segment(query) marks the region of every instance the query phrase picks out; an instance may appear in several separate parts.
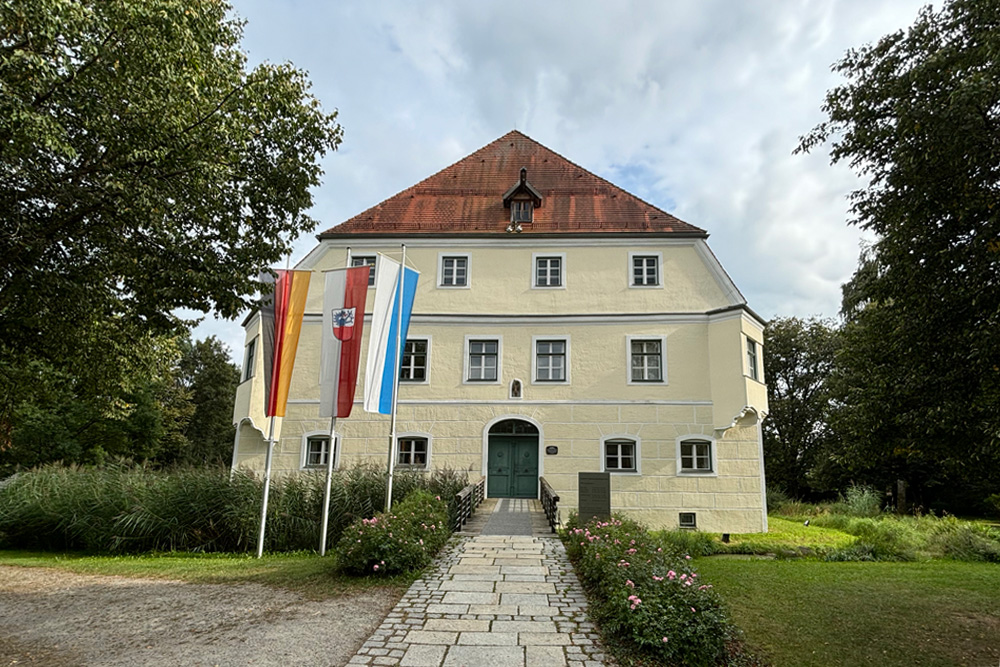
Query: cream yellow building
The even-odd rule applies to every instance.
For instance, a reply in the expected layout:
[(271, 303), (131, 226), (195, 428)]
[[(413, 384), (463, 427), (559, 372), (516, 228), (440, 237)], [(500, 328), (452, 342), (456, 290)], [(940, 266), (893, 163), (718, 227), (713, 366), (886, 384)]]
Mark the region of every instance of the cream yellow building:
[[(320, 235), (317, 247), (296, 267), (314, 272), (284, 420), (274, 458), (275, 471), (292, 472), (323, 465), (330, 454), (340, 468), (360, 459), (387, 460), (389, 418), (361, 410), (362, 377), (352, 417), (337, 421), (337, 442), (330, 451), (328, 420), (319, 418), (322, 270), (353, 264), (376, 263), (380, 253), (397, 259), (405, 243), (407, 263), (421, 273), (404, 358), (399, 392), (397, 465), (426, 469), (449, 467), (487, 476), (489, 496), (536, 497), (541, 476), (560, 494), (563, 517), (577, 506), (578, 472), (611, 472), (612, 508), (660, 527), (692, 526), (712, 532), (751, 532), (767, 530), (760, 424), (768, 409), (762, 366), (763, 321), (753, 313), (706, 243), (707, 233), (656, 208), (574, 164), (519, 132), (511, 132), (435, 175)], [(239, 426), (232, 465), (262, 469), (265, 450), (259, 318), (252, 314), (246, 322), (247, 342), (244, 377), (237, 394), (234, 419)]]

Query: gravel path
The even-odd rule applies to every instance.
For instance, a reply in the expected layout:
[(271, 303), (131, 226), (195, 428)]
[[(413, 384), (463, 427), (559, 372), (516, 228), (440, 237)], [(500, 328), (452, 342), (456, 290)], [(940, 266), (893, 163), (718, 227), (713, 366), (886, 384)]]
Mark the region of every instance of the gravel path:
[(253, 584), (193, 584), (184, 582), (75, 574), (51, 569), (0, 566), (0, 667), (23, 665), (60, 667), (72, 665), (129, 666), (156, 665), (345, 665), (394, 605), (398, 596), (383, 589), (318, 602), (308, 600), (296, 593)]

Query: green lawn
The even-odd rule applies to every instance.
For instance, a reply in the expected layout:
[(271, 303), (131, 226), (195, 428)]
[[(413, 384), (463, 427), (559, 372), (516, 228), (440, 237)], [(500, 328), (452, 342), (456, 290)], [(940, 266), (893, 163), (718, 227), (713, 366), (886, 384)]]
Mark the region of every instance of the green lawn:
[(767, 655), (776, 667), (788, 666), (877, 665), (881, 666), (952, 665), (994, 666), (1000, 664), (1000, 565), (933, 560), (919, 563), (830, 563), (813, 560), (739, 560), (722, 557), (698, 558), (698, 567), (704, 581), (712, 583), (730, 608), (734, 621), (743, 629), (750, 644)]
[(401, 594), (417, 576), (415, 575), (385, 578), (351, 577), (338, 573), (333, 553), (323, 558), (312, 552), (269, 554), (260, 559), (244, 554), (197, 554), (175, 553), (128, 556), (89, 556), (71, 553), (63, 554), (0, 550), (0, 565), (31, 567), (51, 567), (78, 573), (180, 580), (198, 583), (257, 583), (297, 591), (312, 599), (323, 599), (376, 587), (387, 587), (395, 589)]

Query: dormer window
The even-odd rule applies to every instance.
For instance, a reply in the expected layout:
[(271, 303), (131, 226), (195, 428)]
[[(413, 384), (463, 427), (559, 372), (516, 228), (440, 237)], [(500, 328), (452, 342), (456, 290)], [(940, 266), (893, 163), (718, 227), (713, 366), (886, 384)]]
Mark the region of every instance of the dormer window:
[(507, 232), (522, 232), (521, 223), (532, 223), (534, 210), (542, 207), (542, 195), (527, 181), (527, 168), (521, 168), (518, 182), (509, 189), (503, 196), (504, 207), (510, 209), (510, 223), (507, 227)]
[(529, 200), (525, 201), (511, 201), (511, 223), (519, 223), (524, 222), (528, 223), (532, 222), (533, 212), (533, 202)]

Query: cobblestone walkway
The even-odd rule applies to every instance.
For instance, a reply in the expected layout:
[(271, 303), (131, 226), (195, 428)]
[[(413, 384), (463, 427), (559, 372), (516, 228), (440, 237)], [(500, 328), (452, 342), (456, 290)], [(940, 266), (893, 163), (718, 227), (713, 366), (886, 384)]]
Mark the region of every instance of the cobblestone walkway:
[(406, 667), (515, 667), (598, 666), (606, 663), (593, 625), (586, 616), (586, 599), (558, 538), (533, 536), (457, 535), (452, 540), (425, 575), (412, 586), (348, 664), (352, 665), (398, 665)]

